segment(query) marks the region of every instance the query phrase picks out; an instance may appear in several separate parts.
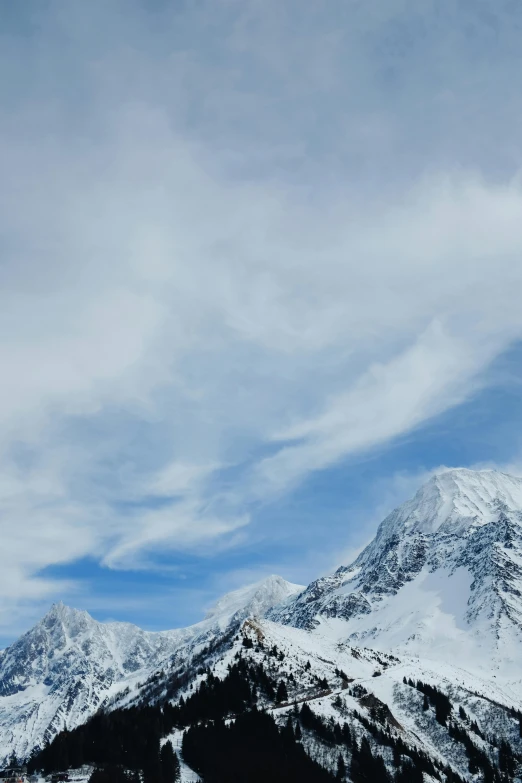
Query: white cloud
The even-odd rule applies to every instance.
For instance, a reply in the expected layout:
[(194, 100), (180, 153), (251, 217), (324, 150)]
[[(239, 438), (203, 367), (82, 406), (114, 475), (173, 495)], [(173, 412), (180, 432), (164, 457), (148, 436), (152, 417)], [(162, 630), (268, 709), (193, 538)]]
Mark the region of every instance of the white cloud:
[(310, 472), (328, 467), (345, 455), (381, 444), (406, 433), (435, 415), (462, 401), (477, 388), (477, 374), (494, 354), (493, 346), (474, 346), (473, 342), (449, 335), (436, 320), (412, 345), (385, 364), (372, 364), (353, 384), (350, 390), (331, 399), (321, 414), (292, 426), (276, 435), (278, 440), (294, 442), (294, 445), (285, 445), (273, 456), (265, 459), (255, 468), (260, 484), (259, 491), (266, 496), (267, 492), (287, 489)]
[[(348, 20), (338, 3), (331, 18), (313, 1), (297, 16), (279, 3), (201, 4), (176, 17), (147, 17), (134, 5), (72, 7), (55, 2), (27, 49), (14, 32), (0, 62), (18, 92), (4, 103), (0, 195), (2, 230), (0, 276), (0, 531), (13, 571), (8, 582), (14, 599), (52, 593), (56, 584), (36, 576), (43, 567), (89, 554), (114, 567), (151, 567), (155, 552), (227, 547), (244, 535), (253, 504), (291, 489), (311, 472), (401, 436), (478, 390), (489, 362), (522, 334), (519, 294), (522, 282), (522, 189), (502, 150), (518, 139), (502, 125), (504, 144), (493, 150), (488, 141), (497, 119), (461, 127), (461, 116), (486, 102), (498, 107), (496, 92), (463, 94), (467, 74), (476, 72), (474, 44), (455, 19), (453, 45), (439, 28), (425, 27), (427, 9), (363, 6)], [(425, 36), (424, 59), (415, 48), (403, 62), (396, 36), (413, 26)], [(438, 72), (438, 40), (445, 42), (455, 78)], [(515, 63), (502, 54), (494, 73), (515, 73)], [(235, 466), (240, 482), (225, 474)], [(418, 117), (421, 94), (425, 119)]]
[(147, 510), (139, 514), (127, 516), (126, 530), (121, 530), (118, 542), (111, 547), (103, 562), (111, 568), (151, 568), (154, 562), (150, 557), (150, 553), (162, 553), (197, 550), (202, 555), (212, 547), (213, 554), (227, 546), (226, 542), (216, 543), (216, 540), (234, 532), (248, 524), (249, 516), (216, 515), (206, 509), (202, 501), (184, 501), (159, 509)]

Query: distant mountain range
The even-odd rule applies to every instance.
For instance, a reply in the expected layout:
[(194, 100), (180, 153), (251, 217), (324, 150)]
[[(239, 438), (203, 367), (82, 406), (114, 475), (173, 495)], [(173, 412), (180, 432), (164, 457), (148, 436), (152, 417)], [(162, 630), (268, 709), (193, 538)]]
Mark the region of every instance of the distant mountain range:
[[(98, 623), (86, 613), (58, 604), (35, 627), (0, 654), (0, 756), (26, 758), (63, 730), (78, 727), (99, 710), (115, 711), (133, 705), (178, 703), (210, 676), (224, 678), (237, 657), (266, 667), (288, 692), (288, 711), (265, 696), (260, 701), (280, 722), (288, 718), (290, 703), (307, 701), (312, 711), (324, 720), (347, 722), (360, 742), (364, 736), (391, 771), (393, 761), (375, 726), (400, 737), (405, 746), (422, 751), (435, 767), (428, 774), (444, 782), (453, 773), (464, 779), (488, 780), (487, 763), (495, 770), (504, 770), (501, 743), (507, 743), (513, 761), (505, 779), (516, 779), (517, 754), (521, 754), (520, 721), (522, 706), (522, 479), (496, 472), (455, 469), (434, 475), (413, 497), (383, 520), (374, 539), (353, 563), (302, 588), (275, 576), (223, 597), (202, 622), (185, 629), (151, 633), (125, 623)], [(343, 753), (349, 770), (353, 749), (334, 747), (311, 729), (301, 740), (308, 754), (333, 773)], [(450, 702), (452, 718), (442, 722), (435, 708), (438, 698)], [(425, 694), (417, 682), (443, 695)], [(477, 746), (478, 763), (469, 742)]]

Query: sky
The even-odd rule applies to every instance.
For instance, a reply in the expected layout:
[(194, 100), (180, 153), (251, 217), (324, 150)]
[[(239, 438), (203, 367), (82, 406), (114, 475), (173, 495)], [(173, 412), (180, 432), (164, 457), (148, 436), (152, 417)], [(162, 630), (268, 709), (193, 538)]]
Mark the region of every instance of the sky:
[(29, 0), (23, 4), (0, 0), (0, 528), (0, 643), (7, 644), (60, 599), (99, 618), (132, 621), (152, 631), (196, 622), (222, 593), (275, 573), (301, 585), (349, 560), (372, 536), (379, 521), (441, 466), (494, 467), (522, 475), (522, 183), (521, 6), (509, 0), (328, 0)]

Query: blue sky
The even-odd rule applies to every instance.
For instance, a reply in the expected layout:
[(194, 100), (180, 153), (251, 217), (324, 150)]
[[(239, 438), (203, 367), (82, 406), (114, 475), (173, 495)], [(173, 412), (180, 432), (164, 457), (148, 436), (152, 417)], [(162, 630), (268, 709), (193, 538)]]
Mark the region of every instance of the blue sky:
[(522, 369), (522, 210), (519, 73), (522, 12), (510, 3), (346, 2), (248, 0), (49, 2), (0, 5), (0, 360), (0, 518), (4, 559), (1, 577), (0, 637), (7, 643), (59, 599), (90, 610), (95, 617), (131, 620), (153, 630), (194, 622), (219, 594), (274, 572), (304, 583), (346, 561), (368, 540), (381, 518), (441, 465), (489, 465), (519, 473), (522, 462), (519, 428)]

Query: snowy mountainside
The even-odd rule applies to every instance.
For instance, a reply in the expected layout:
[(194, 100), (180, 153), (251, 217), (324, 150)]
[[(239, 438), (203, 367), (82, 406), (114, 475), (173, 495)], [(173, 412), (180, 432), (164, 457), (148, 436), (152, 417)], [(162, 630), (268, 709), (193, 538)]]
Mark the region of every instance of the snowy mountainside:
[(13, 752), (22, 757), (66, 727), (70, 729), (82, 723), (101, 706), (116, 698), (118, 693), (134, 689), (154, 671), (181, 651), (181, 660), (187, 651), (223, 633), (228, 626), (236, 624), (249, 616), (260, 616), (276, 603), (285, 600), (304, 588), (289, 583), (276, 575), (260, 582), (224, 596), (200, 623), (188, 628), (162, 632), (147, 632), (131, 624), (118, 622), (102, 623), (93, 619), (87, 612), (56, 604), (39, 623), (0, 654), (0, 758), (5, 758)]
[[(451, 703), (451, 720), (458, 724), (460, 707), (466, 712), (465, 726), (475, 722), (484, 738), (476, 737), (477, 743), (495, 757), (495, 744), (500, 736), (521, 751), (520, 720), (522, 697), (507, 685), (481, 674), (473, 674), (456, 665), (421, 660), (413, 656), (391, 654), (338, 641), (320, 630), (312, 632), (276, 623), (264, 619), (242, 628), (243, 635), (250, 635), (254, 641), (261, 639), (261, 647), (241, 653), (263, 661), (275, 676), (284, 678), (289, 685), (288, 707), (276, 708), (282, 719), (295, 710), (294, 703), (305, 698), (313, 711), (329, 720), (349, 719), (352, 732), (360, 740), (367, 731), (364, 720), (385, 725), (403, 739), (407, 745), (421, 747), (432, 758), (444, 766), (448, 764), (465, 778), (468, 771), (468, 758), (461, 744), (448, 735), (448, 727), (438, 723), (432, 704), (427, 711), (423, 706), (423, 695), (411, 684), (419, 681), (430, 684), (449, 696)], [(309, 750), (334, 772), (336, 757), (329, 749), (322, 746), (313, 736), (309, 736)], [(265, 652), (275, 646), (280, 654), (277, 664), (271, 663)]]
[[(281, 728), (285, 727), (289, 719), (296, 723), (300, 709), (305, 703), (326, 725), (347, 722), (353, 742), (359, 746), (364, 738), (369, 739), (374, 753), (383, 758), (392, 770), (394, 765), (391, 742), (400, 742), (415, 755), (418, 750), (432, 763), (440, 776), (433, 779), (449, 783), (443, 771), (449, 769), (469, 781), (469, 747), (475, 748), (496, 765), (498, 758), (500, 739), (507, 741), (517, 754), (522, 750), (520, 732), (521, 698), (506, 685), (452, 665), (420, 660), (411, 656), (391, 654), (339, 641), (322, 628), (311, 631), (279, 624), (266, 619), (246, 619), (238, 631), (219, 648), (208, 647), (184, 661), (184, 671), (191, 671), (190, 678), (177, 679), (181, 670), (164, 671), (154, 695), (156, 699), (179, 703), (182, 697), (185, 702), (212, 676), (225, 681), (233, 665), (240, 661), (260, 666), (273, 683), (284, 682), (288, 696), (282, 703), (259, 693), (258, 704), (272, 714)], [(302, 744), (310, 756), (334, 774), (340, 753), (349, 769), (354, 748), (326, 741), (314, 729), (303, 725)], [(433, 699), (427, 706), (418, 682), (423, 686), (433, 687), (447, 698), (450, 705), (448, 718), (442, 723)], [(170, 737), (175, 747), (181, 750), (180, 731), (176, 730)], [(472, 779), (483, 781), (480, 774)]]
[[(191, 727), (208, 728), (205, 712), (212, 703), (209, 695), (219, 682), (219, 705), (224, 707), (220, 717), (229, 727), (242, 714), (236, 700), (233, 713), (227, 710), (225, 682), (234, 683), (234, 667), (241, 667), (241, 694), (254, 693), (254, 703), (273, 717), (282, 734), (299, 730), (298, 742), (310, 757), (335, 776), (340, 756), (349, 774), (334, 779), (360, 782), (359, 780), (455, 783), (461, 781), (503, 783), (521, 779), (513, 775), (513, 768), (522, 761), (520, 701), (502, 685), (447, 664), (426, 663), (415, 658), (393, 655), (336, 641), (317, 630), (311, 631), (249, 617), (217, 646), (207, 645), (185, 662), (183, 681), (178, 678), (179, 671), (164, 669), (153, 701), (144, 702), (162, 711), (163, 717), (189, 706), (189, 722), (169, 723), (158, 743), (170, 741), (178, 754), (184, 753), (184, 737)], [(353, 763), (365, 742), (375, 758), (385, 764), (386, 777), (352, 777)], [(201, 779), (181, 757), (182, 780), (189, 782)], [(213, 753), (208, 745), (202, 745), (195, 764)], [(498, 769), (505, 770), (508, 744), (511, 773), (500, 778)], [(221, 720), (211, 712), (210, 728)], [(400, 767), (407, 777), (394, 778)], [(281, 682), (286, 685), (282, 698), (279, 694)], [(204, 713), (194, 711), (194, 699)], [(409, 777), (414, 765), (417, 775)]]
[[(64, 728), (81, 725), (101, 707), (112, 714), (131, 706), (149, 705), (158, 708), (185, 703), (215, 676), (224, 682), (238, 660), (261, 667), (272, 683), (271, 697), (253, 681), (258, 706), (266, 707), (280, 725), (302, 723), (302, 744), (308, 754), (333, 774), (341, 756), (348, 767), (365, 741), (392, 771), (408, 757), (424, 775), (424, 782), (462, 780), (501, 783), (491, 771), (522, 762), (522, 480), (495, 472), (458, 469), (435, 475), (416, 495), (385, 518), (372, 542), (353, 563), (303, 588), (275, 576), (220, 598), (202, 622), (188, 628), (151, 634), (128, 624), (95, 622), (87, 613), (59, 606), (0, 656), (0, 755), (25, 755)], [(305, 702), (324, 723), (323, 729), (313, 730), (299, 711)], [(332, 740), (333, 724), (347, 722), (352, 745)], [(277, 698), (278, 683), (283, 683), (288, 697)], [(179, 724), (172, 738), (179, 745)], [(511, 771), (505, 780), (520, 780)]]
[(231, 592), (220, 598), (212, 608), (208, 610), (204, 622), (216, 618), (225, 619), (228, 625), (230, 616), (237, 620), (244, 619), (249, 616), (263, 617), (267, 612), (276, 605), (281, 605), (289, 599), (303, 592), (305, 586), (293, 584), (276, 575), (271, 575), (262, 581)]
[(374, 539), (351, 565), (341, 567), (333, 574), (317, 580), (293, 600), (269, 613), (271, 619), (305, 629), (320, 628), (326, 633), (379, 649), (396, 650), (451, 662), (465, 653), (469, 666), (487, 670), (493, 666), (504, 676), (520, 683), (520, 653), (522, 638), (522, 479), (495, 472), (454, 469), (434, 476), (407, 502), (394, 511), (382, 522)]

